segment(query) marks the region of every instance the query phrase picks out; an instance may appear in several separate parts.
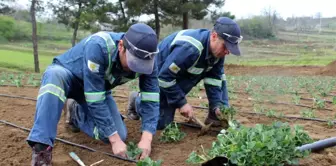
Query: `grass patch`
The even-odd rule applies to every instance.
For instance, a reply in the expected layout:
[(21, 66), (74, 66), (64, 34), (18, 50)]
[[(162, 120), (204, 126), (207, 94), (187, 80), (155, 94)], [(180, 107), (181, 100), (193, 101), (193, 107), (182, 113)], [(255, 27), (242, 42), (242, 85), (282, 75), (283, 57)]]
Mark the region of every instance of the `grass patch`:
[[(10, 50), (0, 50), (1, 59), (0, 66), (11, 70), (24, 71), (34, 71), (34, 60), (33, 55), (34, 54), (25, 52)], [(46, 67), (52, 62), (53, 56), (48, 56), (41, 54), (39, 54), (39, 58), (40, 68), (41, 71), (45, 70)]]

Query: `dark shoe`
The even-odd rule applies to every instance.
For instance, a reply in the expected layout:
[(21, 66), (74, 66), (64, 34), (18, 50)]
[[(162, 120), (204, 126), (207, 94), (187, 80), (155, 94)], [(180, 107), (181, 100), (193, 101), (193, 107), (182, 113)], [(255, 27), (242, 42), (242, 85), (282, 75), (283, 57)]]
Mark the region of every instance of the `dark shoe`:
[[(208, 114), (207, 118), (206, 118), (204, 123), (207, 125), (211, 123), (212, 123), (213, 128), (214, 127), (218, 127), (222, 125), (222, 123), (218, 118), (215, 113), (216, 112), (209, 111)], [(226, 126), (221, 126), (224, 127)]]
[(140, 118), (140, 117), (136, 111), (136, 110), (135, 102), (136, 98), (139, 94), (138, 92), (133, 92), (135, 91), (131, 92), (131, 93), (129, 97), (127, 108), (127, 115), (128, 119), (135, 120), (139, 120)]
[(52, 160), (52, 147), (47, 145), (39, 144), (41, 143), (36, 143), (33, 147), (33, 151), (31, 165), (34, 166), (51, 166)]
[(65, 110), (65, 123), (66, 123), (68, 128), (73, 132), (75, 133), (80, 132), (80, 129), (74, 125), (73, 120), (75, 117), (76, 110), (75, 107), (76, 103), (75, 100), (71, 99), (67, 99), (65, 103), (64, 112)]

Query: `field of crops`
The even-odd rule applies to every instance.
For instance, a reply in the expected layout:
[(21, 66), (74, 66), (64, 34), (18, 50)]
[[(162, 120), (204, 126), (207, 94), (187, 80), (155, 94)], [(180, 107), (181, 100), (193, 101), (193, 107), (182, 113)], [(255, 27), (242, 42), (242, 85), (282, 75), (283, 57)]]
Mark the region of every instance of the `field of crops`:
[[(171, 126), (170, 131), (159, 131), (154, 137), (151, 158), (156, 161), (161, 160), (163, 165), (177, 165), (181, 166), (204, 161), (222, 153), (226, 154), (234, 162), (256, 165), (264, 163), (293, 164), (297, 162), (303, 166), (325, 166), (336, 165), (336, 148), (329, 148), (317, 153), (303, 154), (293, 151), (296, 145), (336, 136), (336, 83), (335, 74), (330, 73), (326, 74), (320, 71), (328, 71), (334, 68), (312, 67), (251, 67), (231, 65), (227, 65), (226, 70), (230, 101), (233, 110), (231, 121), (238, 125), (229, 128), (227, 136), (219, 134), (222, 128), (214, 128), (204, 136), (198, 136), (200, 129), (180, 124)], [(35, 99), (38, 92), (40, 74), (3, 72), (0, 75), (0, 115), (1, 119), (26, 128), (32, 127), (35, 110)], [(20, 129), (1, 124), (2, 135), (0, 139), (1, 152), (0, 159), (0, 165), (29, 165), (31, 152), (25, 141), (28, 133)], [(67, 153), (74, 151), (85, 163), (90, 164), (100, 160), (105, 160), (99, 165), (135, 165), (134, 163), (112, 158), (99, 152), (92, 152), (57, 141), (53, 154), (54, 165), (76, 165)], [(58, 129), (57, 137), (101, 151), (110, 152), (110, 146), (94, 140), (82, 133), (72, 133), (68, 131), (64, 124), (62, 116)], [(203, 120), (207, 113), (207, 100), (203, 84), (201, 83), (188, 94), (188, 100), (195, 108), (196, 116)], [(130, 91), (137, 90), (137, 81), (132, 81), (113, 90), (113, 95), (118, 105), (119, 111), (124, 115), (127, 102), (127, 97)], [(140, 121), (125, 120), (128, 130), (129, 156), (138, 152), (130, 145), (139, 141)], [(175, 121), (185, 123), (184, 118), (177, 113)], [(302, 129), (293, 127), (298, 124)], [(272, 153), (276, 148), (278, 153)], [(26, 98), (12, 98), (19, 96)], [(239, 130), (235, 127), (239, 126)]]

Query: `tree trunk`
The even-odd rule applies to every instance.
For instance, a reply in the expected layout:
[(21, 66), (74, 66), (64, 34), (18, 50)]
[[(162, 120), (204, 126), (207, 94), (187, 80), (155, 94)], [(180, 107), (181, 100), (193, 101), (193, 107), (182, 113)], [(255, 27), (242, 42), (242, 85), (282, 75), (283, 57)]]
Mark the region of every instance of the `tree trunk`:
[(124, 26), (128, 25), (127, 24), (127, 21), (125, 12), (122, 2), (122, 0), (117, 1), (119, 2), (119, 6), (122, 13), (123, 18), (123, 22), (125, 25)]
[(158, 0), (154, 0), (154, 8), (155, 22), (155, 28), (157, 36), (158, 40), (160, 36), (160, 20), (158, 10)]
[(80, 20), (82, 9), (82, 3), (77, 4), (79, 5), (78, 13), (77, 13), (76, 17), (76, 21), (74, 26), (74, 30), (72, 40), (72, 47), (74, 47), (76, 43), (77, 33), (79, 26)]
[[(182, 29), (188, 29), (188, 11), (184, 11), (182, 14), (183, 21), (182, 25)], [(182, 0), (182, 7), (186, 2), (187, 4), (187, 0)]]
[(186, 12), (184, 13), (183, 14), (183, 27), (181, 28), (185, 29), (188, 29), (188, 13)]
[(31, 15), (32, 27), (32, 37), (34, 57), (34, 68), (36, 73), (39, 73), (40, 71), (39, 66), (38, 49), (38, 43), (37, 34), (36, 19), (35, 14), (36, 10), (36, 6), (37, 0), (32, 0), (30, 11)]

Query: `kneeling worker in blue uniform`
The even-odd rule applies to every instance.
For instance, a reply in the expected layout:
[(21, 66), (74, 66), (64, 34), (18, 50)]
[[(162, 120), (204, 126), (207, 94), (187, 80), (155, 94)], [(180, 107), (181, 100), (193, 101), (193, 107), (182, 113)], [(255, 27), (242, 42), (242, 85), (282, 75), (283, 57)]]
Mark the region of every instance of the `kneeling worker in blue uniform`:
[(36, 113), (33, 127), (28, 137), (27, 141), (33, 150), (32, 161), (32, 165), (37, 166), (42, 166), (51, 165), (52, 155), (52, 149), (54, 144), (57, 131), (57, 125), (60, 119), (63, 106), (68, 117), (67, 122), (73, 129), (77, 129), (94, 138), (111, 144), (113, 153), (126, 158), (126, 144), (123, 142), (126, 140), (127, 130), (116, 104), (111, 94), (111, 89), (128, 81), (139, 77), (139, 84), (141, 92), (139, 107), (139, 113), (142, 118), (142, 135), (138, 147), (142, 150), (141, 159), (150, 155), (152, 138), (155, 133), (159, 117), (159, 94), (158, 71), (154, 58), (158, 52), (158, 43), (157, 36), (153, 29), (145, 24), (138, 23), (131, 26), (126, 33), (100, 32), (93, 34), (79, 42), (78, 44), (63, 54), (54, 58), (53, 62), (46, 70), (43, 76), (36, 106)]
[[(227, 87), (226, 86), (226, 78), (224, 72), (224, 62), (225, 56), (231, 53), (235, 55), (240, 55), (241, 53), (238, 45), (242, 40), (240, 28), (236, 22), (229, 18), (225, 17), (219, 17), (215, 24), (213, 30), (201, 29), (192, 29), (182, 30), (174, 33), (165, 38), (159, 45), (160, 52), (155, 58), (159, 71), (160, 101), (160, 117), (157, 129), (163, 129), (174, 120), (175, 111), (178, 110), (184, 117), (191, 118), (193, 115), (193, 109), (186, 99), (186, 94), (203, 79), (209, 103), (209, 112), (204, 124), (212, 124), (219, 127), (220, 123), (218, 118), (219, 110), (222, 106), (229, 107)], [(139, 111), (137, 105), (139, 104), (140, 98), (138, 92), (134, 92), (130, 94), (128, 109), (128, 117), (132, 119), (139, 119)]]

